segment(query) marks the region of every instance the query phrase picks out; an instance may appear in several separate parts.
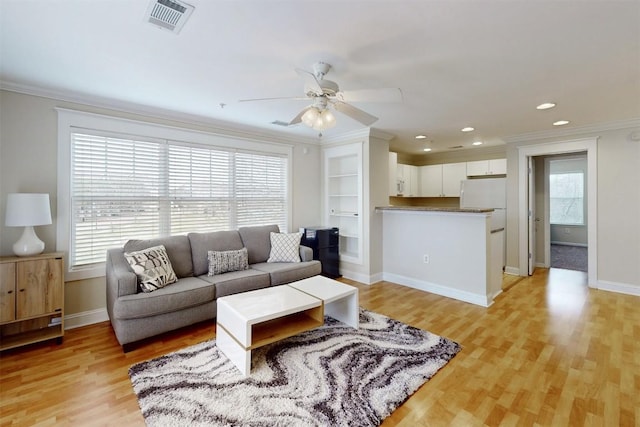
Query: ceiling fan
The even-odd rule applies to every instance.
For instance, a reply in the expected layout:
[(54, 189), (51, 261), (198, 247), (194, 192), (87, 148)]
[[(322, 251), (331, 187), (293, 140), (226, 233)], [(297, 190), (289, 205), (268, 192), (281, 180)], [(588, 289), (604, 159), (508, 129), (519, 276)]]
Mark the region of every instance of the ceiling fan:
[(310, 99), (312, 103), (299, 112), (287, 125), (294, 125), (301, 122), (314, 129), (320, 131), (327, 129), (335, 125), (335, 118), (328, 107), (331, 106), (337, 111), (348, 116), (368, 127), (379, 119), (378, 118), (350, 104), (352, 102), (402, 102), (402, 91), (398, 88), (369, 89), (349, 91), (341, 91), (337, 83), (324, 78), (331, 68), (330, 64), (323, 62), (318, 62), (313, 65), (313, 72), (296, 68), (296, 73), (305, 80), (304, 93), (305, 97), (285, 97), (250, 99), (239, 100), (243, 102), (281, 100), (306, 100)]

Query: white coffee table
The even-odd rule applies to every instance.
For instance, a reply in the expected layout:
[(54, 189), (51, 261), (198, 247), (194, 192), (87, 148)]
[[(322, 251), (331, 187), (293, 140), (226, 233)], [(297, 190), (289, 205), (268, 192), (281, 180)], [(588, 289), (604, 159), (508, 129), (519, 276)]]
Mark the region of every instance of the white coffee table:
[(357, 329), (359, 326), (359, 306), (358, 289), (354, 287), (326, 277), (318, 275), (291, 283), (287, 286), (290, 286), (320, 299), (324, 301), (324, 314), (329, 316), (346, 324)]
[(217, 318), (216, 339), (217, 347), (235, 364), (244, 376), (249, 375), (251, 362), (251, 350), (320, 326), (324, 323), (323, 305), (322, 300), (304, 293), (287, 285), (283, 285), (217, 298)]
[(324, 313), (353, 327), (358, 328), (359, 309), (357, 288), (320, 276), (317, 276), (292, 283), (218, 298), (216, 337), (217, 346), (241, 372), (245, 376), (249, 375), (251, 367), (251, 350), (320, 326), (324, 323)]

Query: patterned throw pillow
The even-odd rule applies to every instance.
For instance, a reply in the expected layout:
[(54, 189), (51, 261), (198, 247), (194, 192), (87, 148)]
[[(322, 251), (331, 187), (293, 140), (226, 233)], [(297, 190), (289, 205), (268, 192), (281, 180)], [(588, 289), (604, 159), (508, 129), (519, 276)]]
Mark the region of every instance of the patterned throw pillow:
[(141, 291), (147, 293), (164, 287), (177, 281), (177, 277), (172, 267), (164, 246), (160, 245), (137, 251), (124, 253), (125, 257), (137, 276), (139, 286)]
[(301, 232), (293, 233), (280, 233), (270, 232), (271, 249), (269, 258), (266, 262), (300, 262), (299, 248), (302, 234)]
[(209, 262), (208, 275), (211, 276), (227, 272), (246, 270), (249, 268), (248, 263), (248, 252), (246, 247), (239, 250), (221, 251), (208, 251), (208, 258)]

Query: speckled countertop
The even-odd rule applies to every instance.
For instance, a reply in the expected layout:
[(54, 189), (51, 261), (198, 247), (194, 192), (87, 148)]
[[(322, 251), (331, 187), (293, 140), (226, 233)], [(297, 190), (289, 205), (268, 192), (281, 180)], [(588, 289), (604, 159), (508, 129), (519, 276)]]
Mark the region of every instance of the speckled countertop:
[(487, 213), (495, 211), (491, 208), (464, 208), (442, 207), (409, 206), (380, 206), (375, 208), (376, 211), (405, 211), (418, 212), (422, 211), (427, 212), (440, 212), (463, 213)]

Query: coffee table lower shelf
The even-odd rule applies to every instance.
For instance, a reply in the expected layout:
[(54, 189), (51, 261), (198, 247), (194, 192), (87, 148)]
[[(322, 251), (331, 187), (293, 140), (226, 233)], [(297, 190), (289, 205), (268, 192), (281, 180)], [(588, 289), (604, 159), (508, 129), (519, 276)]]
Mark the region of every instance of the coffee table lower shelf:
[(218, 347), (246, 377), (249, 373), (251, 368), (251, 350), (264, 346), (321, 326), (324, 322), (324, 315), (323, 304), (319, 306), (273, 319), (268, 320), (250, 325), (251, 329), (250, 335), (251, 339), (248, 345), (239, 342), (222, 324), (218, 323), (216, 327), (216, 343)]

